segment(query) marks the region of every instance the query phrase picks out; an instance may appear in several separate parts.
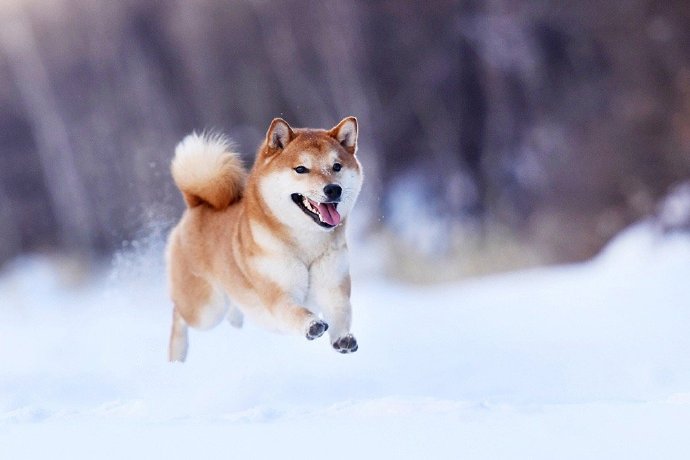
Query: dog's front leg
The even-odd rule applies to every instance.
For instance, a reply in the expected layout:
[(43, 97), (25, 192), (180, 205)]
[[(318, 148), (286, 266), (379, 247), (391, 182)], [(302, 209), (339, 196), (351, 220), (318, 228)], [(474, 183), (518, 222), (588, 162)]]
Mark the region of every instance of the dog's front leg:
[(284, 332), (302, 334), (309, 340), (313, 340), (319, 337), (329, 329), (329, 324), (322, 320), (311, 311), (300, 304), (294, 297), (283, 291), (276, 291), (274, 286), (265, 286), (265, 287), (257, 289), (261, 302), (262, 307), (269, 313), (271, 326)]
[(309, 275), (306, 266), (299, 262), (283, 258), (265, 258), (255, 258), (253, 266), (255, 273), (253, 287), (254, 292), (258, 297), (261, 305), (269, 314), (275, 327), (285, 332), (303, 334), (309, 341), (318, 338), (329, 328), (328, 324), (320, 319), (311, 311), (303, 306), (308, 287)]
[(310, 271), (310, 298), (320, 307), (324, 317), (330, 326), (329, 333), (333, 348), (341, 353), (349, 353), (357, 351), (358, 347), (356, 339), (350, 332), (352, 314), (351, 309), (350, 297), (351, 285), (349, 271), (349, 265), (346, 248), (330, 251), (326, 253), (319, 259), (312, 264)]

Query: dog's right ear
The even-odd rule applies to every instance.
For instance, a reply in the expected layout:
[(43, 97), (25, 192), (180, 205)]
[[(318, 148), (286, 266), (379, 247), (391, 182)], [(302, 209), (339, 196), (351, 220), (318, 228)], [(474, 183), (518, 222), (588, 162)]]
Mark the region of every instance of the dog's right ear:
[(270, 125), (266, 135), (266, 144), (272, 154), (283, 150), (295, 137), (293, 130), (286, 121), (281, 118), (275, 118)]

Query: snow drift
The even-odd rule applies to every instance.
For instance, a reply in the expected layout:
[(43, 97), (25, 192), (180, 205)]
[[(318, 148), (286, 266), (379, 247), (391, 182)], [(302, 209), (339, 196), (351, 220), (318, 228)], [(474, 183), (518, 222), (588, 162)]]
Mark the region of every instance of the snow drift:
[(355, 247), (353, 274), (354, 331), (361, 343), (358, 353), (346, 357), (332, 351), (326, 341), (270, 334), (249, 324), (239, 331), (223, 325), (210, 332), (193, 334), (188, 363), (170, 366), (164, 357), (171, 313), (164, 284), (159, 240), (132, 246), (117, 257), (114, 269), (80, 290), (64, 288), (54, 267), (42, 259), (19, 259), (0, 279), (0, 443), (4, 458), (43, 458), (61, 451), (73, 458), (297, 457), (326, 454), (331, 458), (421, 458), (687, 458), (690, 453), (686, 430), (690, 419), (690, 235), (681, 232), (662, 233), (649, 222), (629, 228), (590, 263), (525, 271), (434, 287), (412, 287), (373, 277), (357, 268), (368, 263)]

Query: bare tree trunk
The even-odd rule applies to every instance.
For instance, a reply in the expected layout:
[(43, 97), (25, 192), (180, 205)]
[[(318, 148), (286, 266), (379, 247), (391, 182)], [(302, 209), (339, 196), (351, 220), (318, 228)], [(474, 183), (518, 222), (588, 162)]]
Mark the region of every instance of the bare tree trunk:
[(261, 28), (260, 32), (269, 62), (273, 69), (273, 75), (281, 87), (285, 100), (289, 102), (291, 107), (299, 108), (301, 113), (315, 114), (317, 120), (327, 120), (332, 118), (314, 84), (302, 74), (308, 70), (298, 71), (300, 60), (300, 52), (297, 46), (297, 41), (292, 31), (290, 22), (286, 22), (284, 15), (289, 13), (268, 3), (264, 4), (252, 4), (256, 9), (256, 16)]
[(21, 239), (18, 226), (14, 215), (8, 204), (10, 201), (1, 186), (0, 189), (0, 262), (4, 261), (15, 255), (21, 246)]
[(41, 168), (54, 212), (60, 227), (60, 239), (66, 248), (81, 252), (92, 250), (93, 234), (93, 226), (88, 211), (88, 203), (86, 191), (79, 177), (73, 150), (70, 142), (65, 124), (61, 116), (48, 73), (42, 61), (35, 37), (26, 13), (21, 8), (17, 8), (16, 13), (2, 25), (0, 33), (0, 42), (8, 56), (8, 64), (32, 127), (41, 163)]

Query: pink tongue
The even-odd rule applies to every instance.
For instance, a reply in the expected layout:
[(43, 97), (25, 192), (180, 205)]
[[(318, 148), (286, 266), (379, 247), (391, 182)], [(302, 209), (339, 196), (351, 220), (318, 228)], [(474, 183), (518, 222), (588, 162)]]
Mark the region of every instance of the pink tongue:
[(339, 224), (341, 219), (340, 215), (337, 211), (335, 205), (332, 203), (317, 203), (318, 209), (324, 221), (330, 225), (335, 226)]

